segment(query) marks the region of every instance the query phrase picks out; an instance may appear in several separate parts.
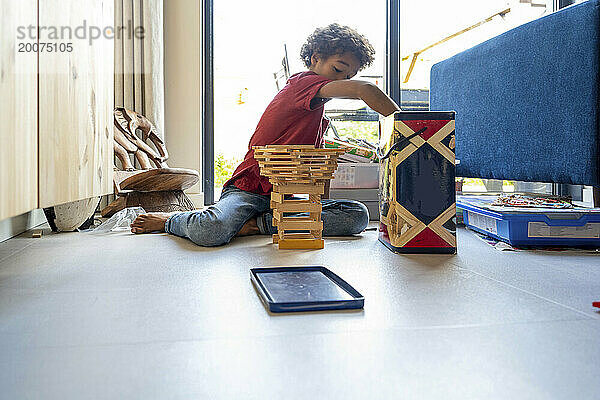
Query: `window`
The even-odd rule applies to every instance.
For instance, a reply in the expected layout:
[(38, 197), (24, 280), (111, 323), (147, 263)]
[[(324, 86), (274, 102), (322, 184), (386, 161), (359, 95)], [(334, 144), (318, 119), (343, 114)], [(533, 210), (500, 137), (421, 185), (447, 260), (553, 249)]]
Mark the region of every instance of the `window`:
[[(231, 175), (234, 169), (245, 156), (249, 140), (265, 108), (287, 79), (282, 63), (287, 51), (287, 61), (290, 75), (306, 69), (299, 56), (301, 46), (314, 29), (335, 22), (352, 27), (368, 38), (376, 50), (376, 58), (373, 66), (360, 72), (356, 79), (371, 80), (383, 88), (386, 35), (386, 0), (370, 2), (354, 0), (339, 1), (317, 0), (266, 0), (259, 2), (251, 2), (240, 0), (214, 1), (214, 135), (215, 199), (218, 199), (222, 185)], [(338, 132), (342, 135), (359, 136), (363, 134), (376, 137), (377, 125), (369, 125), (363, 121), (340, 121)], [(327, 103), (326, 109), (351, 111), (364, 107), (364, 102), (335, 100)]]
[[(553, 0), (489, 0), (485, 1), (475, 0), (422, 0), (417, 2), (405, 0), (400, 2), (400, 12), (401, 86), (404, 91), (428, 90), (430, 69), (432, 65), (522, 24), (538, 18), (553, 11)], [(405, 98), (411, 93), (403, 93)]]
[[(422, 0), (418, 1), (400, 0), (400, 46), (401, 56), (400, 69), (401, 107), (405, 110), (428, 110), (430, 69), (434, 64), (520, 25), (543, 16), (552, 12), (554, 8), (554, 0), (451, 0)], [(500, 192), (527, 191), (548, 192), (552, 190), (551, 184), (487, 180), (467, 178), (459, 180), (464, 192)]]

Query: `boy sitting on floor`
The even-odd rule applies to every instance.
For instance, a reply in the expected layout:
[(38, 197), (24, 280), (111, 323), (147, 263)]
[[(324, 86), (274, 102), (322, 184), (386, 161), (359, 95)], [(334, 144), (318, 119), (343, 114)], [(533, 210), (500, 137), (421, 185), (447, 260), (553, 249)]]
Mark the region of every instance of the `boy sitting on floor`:
[[(386, 116), (400, 110), (394, 101), (372, 83), (350, 79), (373, 62), (374, 50), (367, 39), (349, 27), (332, 24), (324, 28), (316, 29), (301, 49), (301, 57), (308, 70), (291, 76), (287, 83), (266, 108), (249, 143), (249, 149), (243, 161), (224, 185), (220, 199), (207, 209), (173, 214), (155, 213), (140, 215), (132, 224), (131, 232), (138, 233), (162, 231), (186, 238), (201, 246), (216, 246), (228, 243), (236, 236), (277, 233), (277, 228), (272, 225), (272, 212), (270, 208), (270, 194), (272, 187), (267, 178), (260, 175), (259, 165), (253, 156), (253, 146), (294, 144), (323, 147), (323, 136), (329, 122), (323, 118), (325, 102), (332, 98), (361, 99), (372, 109)], [(369, 220), (368, 210), (362, 203), (349, 200), (335, 200), (323, 199), (322, 206), (323, 236), (343, 236), (357, 234), (363, 231)]]

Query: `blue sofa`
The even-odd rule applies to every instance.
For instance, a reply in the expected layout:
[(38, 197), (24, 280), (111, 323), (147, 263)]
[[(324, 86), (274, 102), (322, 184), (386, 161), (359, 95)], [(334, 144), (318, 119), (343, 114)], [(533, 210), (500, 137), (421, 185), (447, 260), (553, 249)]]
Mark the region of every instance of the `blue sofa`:
[(600, 75), (600, 0), (587, 0), (518, 27), (434, 65), (431, 71), (430, 96), (430, 110), (456, 110), (456, 155), (460, 162), (457, 168), (457, 176), (587, 185), (600, 187)]

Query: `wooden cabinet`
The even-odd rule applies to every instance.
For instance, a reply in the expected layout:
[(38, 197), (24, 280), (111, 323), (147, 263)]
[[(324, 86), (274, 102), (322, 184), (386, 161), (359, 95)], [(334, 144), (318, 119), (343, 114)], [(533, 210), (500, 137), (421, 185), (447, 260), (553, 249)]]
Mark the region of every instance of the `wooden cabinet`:
[(37, 17), (36, 0), (0, 0), (0, 220), (24, 213), (37, 207), (38, 194), (37, 163), (37, 57), (36, 53), (18, 52), (17, 27), (35, 24)]
[[(114, 0), (39, 0), (39, 26), (47, 28), (40, 34), (40, 42), (45, 42), (52, 33), (50, 27), (57, 27), (62, 37), (53, 43), (72, 43), (72, 51), (39, 52), (39, 207), (46, 207), (105, 194), (112, 193), (113, 151), (113, 118), (112, 113), (114, 102), (113, 84), (114, 80), (114, 41), (102, 35), (94, 39), (98, 33), (96, 29), (113, 34), (104, 28), (114, 27)], [(67, 36), (72, 31), (72, 38)]]
[[(0, 0), (0, 220), (21, 214), (39, 207), (46, 207), (111, 193), (113, 167), (114, 41), (103, 34), (96, 38), (98, 31), (114, 36), (114, 0)], [(36, 34), (35, 25), (39, 25), (40, 35)]]

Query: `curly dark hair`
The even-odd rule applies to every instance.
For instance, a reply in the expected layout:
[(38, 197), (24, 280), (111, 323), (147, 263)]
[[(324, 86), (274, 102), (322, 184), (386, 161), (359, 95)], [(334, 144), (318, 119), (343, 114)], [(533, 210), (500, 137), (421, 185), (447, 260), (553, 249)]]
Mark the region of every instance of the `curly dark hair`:
[(366, 38), (353, 29), (347, 26), (343, 26), (336, 23), (333, 23), (323, 28), (317, 28), (308, 38), (306, 42), (302, 47), (300, 53), (300, 57), (308, 69), (311, 64), (311, 57), (315, 54), (325, 58), (349, 52), (355, 56), (360, 62), (359, 71), (371, 65), (374, 59), (375, 50)]

